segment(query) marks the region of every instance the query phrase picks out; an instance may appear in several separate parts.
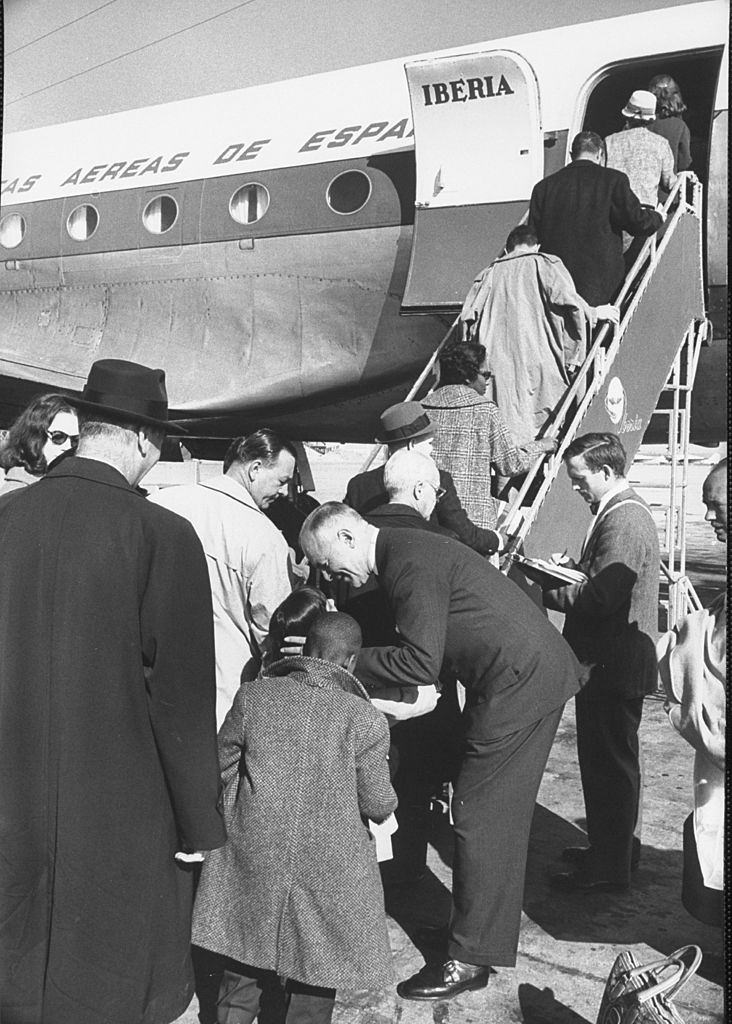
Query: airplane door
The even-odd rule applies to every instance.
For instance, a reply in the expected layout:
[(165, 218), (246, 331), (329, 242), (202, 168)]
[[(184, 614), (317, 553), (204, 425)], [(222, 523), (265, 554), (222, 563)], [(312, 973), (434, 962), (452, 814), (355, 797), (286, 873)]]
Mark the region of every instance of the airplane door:
[(503, 49), (406, 63), (405, 68), (409, 88), (415, 139), (416, 178), (415, 217), (410, 264), (401, 312), (432, 312), (460, 306), (473, 279), (480, 270), (499, 255), (509, 231), (519, 223), (526, 210), (533, 185), (543, 174), (543, 145), (537, 80), (531, 66), (520, 54)]

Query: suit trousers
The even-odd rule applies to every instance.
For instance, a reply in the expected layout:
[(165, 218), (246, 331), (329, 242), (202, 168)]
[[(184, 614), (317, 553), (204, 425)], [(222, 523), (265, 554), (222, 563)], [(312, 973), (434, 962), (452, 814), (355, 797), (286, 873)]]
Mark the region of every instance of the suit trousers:
[(638, 817), (640, 797), (639, 730), (643, 707), (643, 698), (624, 698), (611, 695), (597, 695), (584, 689), (575, 697), (578, 758), (586, 812), (588, 841), (592, 849), (592, 858), (587, 869), (598, 877), (624, 885), (629, 885), (634, 832)]
[(259, 1016), (260, 1024), (330, 1024), (334, 1007), (335, 989), (316, 987), (288, 980), (282, 986), (274, 972), (238, 965), (236, 970), (232, 970), (230, 960), (221, 980), (217, 1009), (217, 1024), (252, 1024)]
[(455, 841), (453, 872), (453, 905), (450, 923), (448, 955), (463, 962), (477, 965), (514, 966), (516, 961), (530, 831), (537, 793), (564, 706), (513, 734), (485, 741), (475, 740), (469, 717), (466, 722), (469, 739), (456, 785), (452, 804)]

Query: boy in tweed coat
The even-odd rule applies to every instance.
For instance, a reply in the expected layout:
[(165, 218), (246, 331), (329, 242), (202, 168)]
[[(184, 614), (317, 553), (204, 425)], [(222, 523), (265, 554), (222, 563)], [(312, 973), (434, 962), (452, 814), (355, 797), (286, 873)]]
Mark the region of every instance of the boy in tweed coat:
[(382, 890), (374, 847), (365, 819), (381, 822), (397, 807), (387, 764), (389, 732), (385, 717), (370, 704), (365, 690), (350, 671), (362, 642), (357, 622), (342, 613), (325, 613), (312, 624), (303, 656), (283, 658), (255, 681), (242, 684), (218, 736), (229, 840), (221, 850), (212, 852), (204, 864), (194, 912), (193, 943), (237, 961), (225, 974), (219, 993), (217, 1024), (252, 1024), (259, 1010), (261, 989), (273, 973), (286, 980), (286, 1024), (330, 1022), (337, 988), (385, 987), (393, 980)]

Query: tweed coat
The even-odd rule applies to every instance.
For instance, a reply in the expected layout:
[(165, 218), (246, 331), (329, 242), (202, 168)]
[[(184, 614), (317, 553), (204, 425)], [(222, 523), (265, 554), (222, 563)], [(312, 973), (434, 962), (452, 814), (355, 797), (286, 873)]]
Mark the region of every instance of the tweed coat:
[(617, 170), (603, 167), (590, 160), (579, 159), (536, 183), (532, 192), (529, 209), (529, 225), (535, 229), (542, 251), (559, 256), (572, 277), (578, 293), (592, 306), (608, 303), (615, 295), (625, 276), (622, 231), (642, 238), (651, 235), (660, 228), (662, 221), (658, 213), (642, 206), (630, 187), (627, 175)]
[(437, 389), (421, 401), (436, 428), (433, 457), (439, 468), (451, 474), (461, 501), (472, 521), (483, 529), (494, 529), (497, 520), (498, 506), (491, 494), (491, 471), (508, 478), (525, 472), (542, 453), (542, 446), (532, 439), (520, 446), (511, 435), (501, 413), (496, 404), (467, 385), (447, 385)]
[(589, 577), (586, 582), (545, 591), (544, 602), (546, 606), (566, 613), (564, 635), (580, 661), (592, 669), (583, 695), (588, 698), (612, 695), (626, 699), (638, 698), (653, 691), (657, 681), (656, 639), (658, 627), (660, 556), (658, 534), (649, 506), (629, 487), (614, 495), (602, 511), (586, 543), (577, 567)]
[(222, 844), (226, 833), (217, 805), (219, 782), (216, 759), (214, 658), (211, 599), (204, 554), (191, 526), (175, 514), (149, 504), (111, 465), (75, 456), (61, 459), (42, 480), (14, 495), (0, 513), (0, 1018), (4, 1024), (166, 1024), (184, 1011), (194, 993), (190, 957), (192, 875), (173, 858), (179, 849), (206, 849)]
[(397, 800), (390, 784), (388, 762), (389, 732), (385, 717), (369, 703), (365, 692), (354, 676), (338, 666), (308, 657), (283, 658), (268, 669), (268, 675), (242, 685), (219, 733), (220, 766), (225, 787), (225, 814), (229, 837), (225, 847), (210, 854), (204, 864), (194, 910), (193, 943), (251, 966), (315, 986), (358, 988), (382, 986), (392, 982), (391, 962), (382, 891), (374, 842), (363, 819), (382, 821), (395, 809)]

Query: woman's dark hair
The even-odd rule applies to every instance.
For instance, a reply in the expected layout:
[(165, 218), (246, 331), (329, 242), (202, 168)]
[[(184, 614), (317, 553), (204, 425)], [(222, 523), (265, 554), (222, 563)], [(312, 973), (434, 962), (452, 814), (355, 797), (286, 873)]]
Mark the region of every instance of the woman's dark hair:
[(64, 396), (50, 393), (35, 397), (11, 426), (0, 449), (0, 467), (7, 470), (13, 467), (22, 466), (31, 474), (39, 476), (46, 472), (47, 466), (42, 450), (48, 439), (47, 431), (55, 416), (61, 412), (71, 413), (75, 411)]
[(290, 594), (276, 609), (271, 617), (269, 629), (269, 643), (271, 660), (277, 660), (281, 655), (284, 638), (290, 635), (306, 636), (310, 627), (315, 620), (326, 609), (326, 596), (315, 587), (304, 586)]
[(687, 109), (678, 86), (672, 77), (667, 74), (662, 74), (652, 78), (647, 89), (657, 97), (657, 118), (662, 119), (682, 115)]
[(448, 346), (444, 349), (439, 359), (441, 385), (454, 384), (462, 384), (473, 381), (478, 375), (484, 362), (486, 354), (485, 346), (476, 342), (458, 342)]
[(223, 470), (225, 474), (234, 462), (248, 463), (258, 459), (268, 466), (276, 461), (283, 450), (287, 451), (297, 460), (297, 450), (291, 443), (269, 428), (262, 428), (249, 435), (236, 438), (232, 442), (224, 457)]

